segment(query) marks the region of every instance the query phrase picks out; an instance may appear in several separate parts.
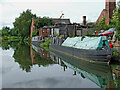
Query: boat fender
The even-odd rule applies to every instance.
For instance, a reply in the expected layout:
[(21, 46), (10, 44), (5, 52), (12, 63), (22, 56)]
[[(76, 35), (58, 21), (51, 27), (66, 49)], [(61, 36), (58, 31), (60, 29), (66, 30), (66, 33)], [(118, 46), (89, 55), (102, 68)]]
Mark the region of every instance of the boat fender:
[(107, 55), (107, 59), (110, 60), (111, 60), (112, 56), (111, 55)]
[(81, 72), (81, 76), (84, 80), (85, 77)]
[(84, 35), (81, 39), (82, 42), (85, 37)]

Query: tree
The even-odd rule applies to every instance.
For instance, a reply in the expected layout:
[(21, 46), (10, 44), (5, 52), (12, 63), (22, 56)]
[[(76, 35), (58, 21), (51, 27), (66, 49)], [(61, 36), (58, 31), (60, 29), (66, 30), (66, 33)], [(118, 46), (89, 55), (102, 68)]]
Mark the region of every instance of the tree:
[(101, 21), (100, 20), (96, 26), (97, 31), (98, 30), (102, 30), (103, 28), (103, 30), (107, 29), (107, 25), (105, 23), (105, 17), (103, 17)]
[(8, 50), (10, 48), (7, 41), (6, 43), (3, 39), (2, 42), (1, 46), (3, 50)]
[(18, 34), (17, 35), (17, 30), (14, 29), (16, 28), (12, 28), (10, 31), (10, 35), (13, 36), (17, 36)]
[(92, 22), (90, 22), (86, 24), (88, 25), (86, 26), (89, 26), (94, 27), (96, 24)]
[(29, 37), (30, 35), (30, 29), (33, 16), (34, 17), (36, 17), (36, 15), (31, 13), (31, 10), (27, 9), (26, 11), (23, 11), (23, 13), (21, 13), (19, 17), (15, 19), (15, 22), (13, 23), (14, 27), (14, 32), (18, 34), (18, 36), (22, 36), (24, 40), (25, 37)]
[(54, 23), (51, 18), (47, 17), (42, 17), (44, 18), (39, 17), (37, 18), (36, 19), (34, 23), (35, 27), (38, 29), (39, 29), (44, 26), (49, 26), (54, 24)]
[(115, 29), (116, 27), (117, 34), (116, 35), (119, 39), (120, 41), (120, 1), (119, 1), (116, 8), (113, 12), (113, 15), (111, 21), (111, 25), (114, 25)]
[(10, 28), (6, 26), (2, 28), (2, 36), (8, 36), (10, 31)]

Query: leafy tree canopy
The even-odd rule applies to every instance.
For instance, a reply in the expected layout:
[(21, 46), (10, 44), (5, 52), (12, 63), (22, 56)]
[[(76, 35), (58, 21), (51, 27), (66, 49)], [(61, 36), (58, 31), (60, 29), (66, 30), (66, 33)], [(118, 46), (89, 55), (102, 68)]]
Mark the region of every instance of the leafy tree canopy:
[(116, 27), (117, 35), (116, 35), (120, 40), (120, 0), (117, 4), (117, 6), (115, 10), (113, 11), (113, 15), (111, 20), (111, 24), (109, 25), (114, 25), (115, 29)]
[(18, 35), (23, 37), (23, 38), (31, 36), (30, 35), (30, 29), (33, 16), (34, 17), (36, 17), (36, 15), (31, 13), (31, 10), (27, 9), (27, 10), (22, 12), (18, 18), (16, 18), (14, 24), (13, 22), (14, 28), (14, 33), (16, 34), (17, 32)]
[(16, 33), (18, 33), (16, 29), (15, 31), (15, 28), (12, 28), (10, 31), (10, 35), (13, 36), (17, 36), (18, 34)]
[(38, 17), (37, 17), (34, 23), (35, 27), (38, 29), (44, 26), (50, 26), (54, 24), (53, 20), (51, 18), (47, 17), (42, 17), (44, 18)]
[(105, 17), (103, 17), (102, 20), (97, 23), (96, 28), (98, 30), (103, 30), (101, 29), (105, 30), (107, 26), (105, 23)]
[(9, 32), (10, 32), (10, 28), (6, 26), (2, 28), (2, 36), (8, 36)]

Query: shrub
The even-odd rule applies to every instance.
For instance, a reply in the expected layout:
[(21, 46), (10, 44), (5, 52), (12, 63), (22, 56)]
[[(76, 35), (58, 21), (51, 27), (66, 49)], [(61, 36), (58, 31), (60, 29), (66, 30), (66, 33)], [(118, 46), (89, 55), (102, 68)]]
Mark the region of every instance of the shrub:
[(50, 39), (46, 39), (45, 42), (40, 44), (41, 47), (49, 47), (50, 41)]
[(118, 53), (116, 49), (113, 49), (113, 57), (115, 57)]
[(90, 36), (88, 29), (87, 28), (86, 35), (86, 36)]

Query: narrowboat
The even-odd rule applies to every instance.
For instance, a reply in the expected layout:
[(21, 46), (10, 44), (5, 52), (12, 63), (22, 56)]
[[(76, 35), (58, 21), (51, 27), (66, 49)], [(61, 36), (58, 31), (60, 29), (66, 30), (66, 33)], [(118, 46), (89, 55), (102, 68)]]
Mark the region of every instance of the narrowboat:
[(50, 49), (51, 51), (55, 51), (66, 55), (71, 56), (75, 58), (79, 58), (78, 59), (94, 63), (109, 63), (112, 57), (113, 53), (112, 49), (109, 46), (109, 44), (107, 38), (105, 36), (97, 37), (88, 37), (84, 36), (86, 37), (76, 37), (72, 38), (68, 37), (68, 38), (64, 40), (63, 38), (59, 37), (55, 37), (51, 38)]

